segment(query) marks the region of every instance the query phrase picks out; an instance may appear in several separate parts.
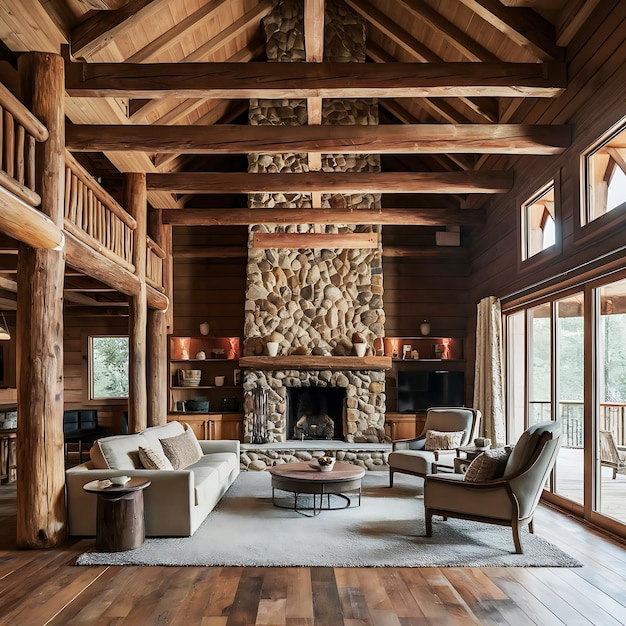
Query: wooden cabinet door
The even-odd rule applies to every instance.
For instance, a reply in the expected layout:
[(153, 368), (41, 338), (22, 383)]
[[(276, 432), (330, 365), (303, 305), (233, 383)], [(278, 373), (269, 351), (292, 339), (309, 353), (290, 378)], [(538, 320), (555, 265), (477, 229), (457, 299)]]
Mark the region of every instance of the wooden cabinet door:
[(207, 427), (207, 416), (198, 416), (182, 415), (181, 414), (174, 416), (174, 419), (183, 423), (188, 423), (198, 440), (203, 440), (208, 438)]
[(211, 416), (210, 435), (210, 439), (225, 439), (242, 440), (243, 434), (243, 416), (240, 414), (220, 414)]
[(416, 414), (407, 414), (387, 413), (385, 417), (385, 427), (386, 433), (390, 436), (392, 440), (405, 439), (416, 437), (418, 433), (416, 423)]

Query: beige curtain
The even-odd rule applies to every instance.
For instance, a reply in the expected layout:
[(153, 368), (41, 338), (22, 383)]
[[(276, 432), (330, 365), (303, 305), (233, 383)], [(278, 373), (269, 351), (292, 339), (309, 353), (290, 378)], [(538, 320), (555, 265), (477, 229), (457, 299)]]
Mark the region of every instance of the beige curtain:
[(489, 296), (481, 300), (477, 307), (476, 344), (475, 374), (474, 381), (474, 408), (479, 409), (482, 414), (481, 431), (485, 437), (489, 437), (496, 446), (503, 446), (506, 442), (506, 435), (504, 413), (504, 399), (502, 365), (502, 323), (500, 302), (495, 296)]

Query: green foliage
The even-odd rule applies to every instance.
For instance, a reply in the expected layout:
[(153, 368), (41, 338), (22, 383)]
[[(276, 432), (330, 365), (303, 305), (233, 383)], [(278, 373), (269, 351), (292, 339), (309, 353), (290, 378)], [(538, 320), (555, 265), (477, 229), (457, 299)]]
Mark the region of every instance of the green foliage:
[(609, 403), (626, 403), (626, 349), (626, 314), (602, 315), (600, 329), (601, 341), (604, 351), (604, 359), (602, 371), (604, 376), (604, 396), (601, 401)]
[(128, 337), (120, 337), (111, 336), (107, 337), (91, 337), (92, 394), (92, 398), (113, 398), (128, 397), (129, 381), (128, 375), (129, 357), (129, 346)]

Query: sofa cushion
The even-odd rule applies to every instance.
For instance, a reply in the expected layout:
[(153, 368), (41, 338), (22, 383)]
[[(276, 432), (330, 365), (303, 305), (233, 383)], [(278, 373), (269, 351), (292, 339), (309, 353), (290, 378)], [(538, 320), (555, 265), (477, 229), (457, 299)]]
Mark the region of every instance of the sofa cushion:
[(428, 430), (426, 433), (425, 446), (425, 450), (433, 451), (438, 450), (450, 450), (460, 446), (465, 431), (444, 431)]
[(226, 480), (231, 473), (236, 468), (239, 463), (239, 460), (235, 454), (230, 452), (217, 452), (204, 455), (197, 462), (187, 468), (194, 471), (195, 475), (197, 470), (201, 471), (205, 468), (210, 468), (218, 472), (220, 480), (222, 481)]
[(151, 448), (139, 447), (139, 457), (142, 465), (145, 469), (158, 470), (173, 470), (173, 466), (167, 457), (163, 454), (156, 452)]
[(155, 452), (164, 456), (164, 452), (160, 442), (160, 439), (172, 437), (183, 433), (184, 429), (181, 423), (177, 421), (173, 421), (163, 425), (150, 427), (142, 431), (141, 433), (149, 442), (149, 447)]
[(497, 448), (499, 449), (487, 450), (476, 457), (470, 464), (465, 474), (465, 480), (469, 482), (483, 482), (497, 479), (502, 477), (510, 454), (511, 448)]
[(182, 434), (160, 440), (162, 446), (166, 457), (169, 459), (174, 469), (183, 469), (197, 462), (203, 455), (192, 428), (188, 428)]
[(219, 474), (216, 468), (208, 466), (203, 467), (198, 467), (193, 470), (194, 476), (194, 503), (197, 507), (214, 495), (215, 491), (220, 489), (222, 484)]
[(141, 434), (132, 434), (130, 435), (117, 435), (98, 439), (93, 445), (90, 451), (90, 457), (96, 469), (118, 469), (122, 470), (139, 469), (142, 467), (139, 457), (139, 447), (149, 448), (149, 444), (146, 438)]

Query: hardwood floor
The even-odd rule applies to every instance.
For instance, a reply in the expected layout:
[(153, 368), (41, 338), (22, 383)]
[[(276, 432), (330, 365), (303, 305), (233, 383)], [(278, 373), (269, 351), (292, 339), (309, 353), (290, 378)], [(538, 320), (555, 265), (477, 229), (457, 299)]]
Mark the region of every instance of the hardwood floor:
[(74, 567), (75, 557), (93, 545), (92, 540), (72, 540), (60, 549), (45, 551), (21, 551), (15, 549), (15, 486), (0, 486), (0, 625), (22, 626), (57, 625), (136, 625), (169, 624), (213, 626), (250, 626), (254, 625), (317, 626), (409, 626), (425, 624), (531, 624), (604, 625), (626, 624), (625, 548), (569, 518), (542, 506), (536, 516), (536, 531), (585, 563), (583, 568), (358, 568), (335, 568)]

